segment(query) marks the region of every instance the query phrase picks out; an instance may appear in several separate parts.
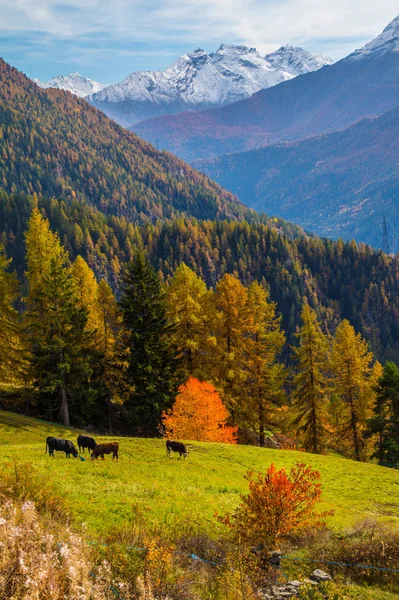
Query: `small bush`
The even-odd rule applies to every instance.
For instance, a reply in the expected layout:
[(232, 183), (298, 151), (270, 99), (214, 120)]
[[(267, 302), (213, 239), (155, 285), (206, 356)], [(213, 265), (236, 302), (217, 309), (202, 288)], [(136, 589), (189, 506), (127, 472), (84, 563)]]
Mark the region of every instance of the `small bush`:
[(2, 466), (0, 474), (0, 498), (5, 498), (17, 501), (33, 501), (37, 510), (40, 514), (47, 514), (55, 518), (59, 521), (66, 522), (70, 521), (70, 514), (66, 503), (54, 486), (49, 480), (35, 470), (32, 464), (28, 463), (9, 463)]
[(338, 537), (331, 532), (329, 536), (325, 536), (319, 542), (315, 541), (309, 548), (310, 556), (318, 560), (334, 561), (352, 565), (378, 566), (378, 569), (373, 569), (350, 567), (335, 565), (328, 567), (335, 573), (340, 573), (353, 582), (372, 585), (386, 586), (395, 591), (399, 591), (399, 573), (390, 572), (382, 569), (398, 570), (399, 566), (399, 527), (389, 526), (369, 520), (365, 520), (343, 535)]

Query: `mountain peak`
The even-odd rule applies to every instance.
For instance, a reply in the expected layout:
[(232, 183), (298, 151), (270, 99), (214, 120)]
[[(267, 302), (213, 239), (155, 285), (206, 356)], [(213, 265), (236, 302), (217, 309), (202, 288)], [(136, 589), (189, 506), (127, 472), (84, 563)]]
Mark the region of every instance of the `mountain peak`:
[(284, 45), (274, 52), (266, 55), (265, 58), (273, 68), (277, 68), (285, 71), (293, 76), (302, 75), (319, 69), (326, 65), (330, 65), (334, 62), (330, 58), (321, 54), (319, 55), (315, 55), (308, 51), (302, 48), (289, 45)]
[(395, 19), (388, 24), (381, 34), (361, 48), (349, 55), (348, 59), (355, 59), (364, 58), (372, 56), (376, 56), (384, 54), (388, 52), (395, 52), (399, 51), (399, 14)]
[(61, 75), (54, 77), (48, 81), (44, 82), (37, 79), (34, 80), (37, 85), (43, 89), (54, 88), (67, 91), (79, 97), (83, 98), (93, 93), (98, 92), (107, 87), (106, 84), (102, 84), (92, 80), (83, 76), (77, 71), (65, 76)]

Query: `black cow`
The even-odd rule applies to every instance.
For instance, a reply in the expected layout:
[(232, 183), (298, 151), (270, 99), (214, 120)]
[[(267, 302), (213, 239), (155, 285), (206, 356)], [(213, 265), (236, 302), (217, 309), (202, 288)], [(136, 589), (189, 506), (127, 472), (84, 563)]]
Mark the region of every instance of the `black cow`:
[(84, 449), (86, 448), (90, 451), (89, 452), (93, 450), (97, 444), (94, 438), (84, 435), (79, 435), (77, 439), (77, 443), (79, 448), (79, 452), (80, 452), (84, 453)]
[(71, 453), (76, 459), (78, 456), (78, 452), (72, 441), (53, 437), (48, 437), (46, 440), (46, 449), (45, 453), (47, 453), (47, 448), (48, 446), (49, 455), (54, 457), (54, 451), (62, 451), (66, 453), (66, 458), (70, 458)]
[(185, 459), (187, 458), (189, 453), (184, 443), (176, 441), (173, 441), (168, 439), (166, 442), (166, 446), (167, 456), (169, 456), (169, 458), (172, 458), (172, 452), (178, 452), (181, 459), (182, 455)]

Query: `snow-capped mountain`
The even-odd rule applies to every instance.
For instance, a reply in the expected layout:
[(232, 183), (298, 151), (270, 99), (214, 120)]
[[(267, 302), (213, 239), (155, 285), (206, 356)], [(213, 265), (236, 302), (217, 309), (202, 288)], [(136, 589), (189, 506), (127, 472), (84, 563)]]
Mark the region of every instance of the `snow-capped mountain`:
[(294, 77), (320, 69), (324, 66), (333, 64), (333, 60), (323, 54), (315, 55), (301, 48), (288, 45), (284, 45), (275, 52), (266, 55), (265, 58), (270, 65), (275, 69), (289, 73)]
[(361, 48), (352, 53), (346, 60), (367, 58), (373, 56), (379, 56), (387, 53), (388, 52), (399, 52), (399, 15), (385, 28), (381, 34)]
[(134, 72), (122, 81), (90, 96), (88, 100), (124, 126), (130, 126), (142, 120), (157, 116), (185, 111), (193, 111), (224, 106), (248, 98), (259, 90), (271, 87), (302, 73), (306, 62), (308, 71), (320, 67), (318, 58), (300, 49), (292, 48), (286, 52), (285, 60), (290, 70), (277, 66), (257, 52), (255, 48), (222, 44), (217, 51), (209, 54), (200, 48), (184, 55), (164, 71), (152, 71)]
[(77, 96), (83, 98), (89, 95), (103, 90), (106, 86), (106, 84), (102, 84), (85, 77), (76, 72), (75, 72), (66, 76), (61, 75), (53, 78), (46, 82), (43, 82), (37, 79), (34, 80), (36, 84), (45, 89), (50, 88), (54, 88), (68, 91)]

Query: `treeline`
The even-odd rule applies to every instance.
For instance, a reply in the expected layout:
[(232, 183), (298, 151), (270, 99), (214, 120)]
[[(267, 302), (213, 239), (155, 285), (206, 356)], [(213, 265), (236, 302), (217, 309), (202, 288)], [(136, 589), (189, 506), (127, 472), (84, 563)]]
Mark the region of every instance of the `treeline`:
[(0, 191), (0, 231), (1, 239), (22, 281), (26, 267), (24, 248), (24, 237), (33, 207), (38, 205), (73, 260), (80, 254), (100, 280), (104, 278), (119, 295), (123, 263), (130, 262), (138, 250), (143, 250), (164, 281), (168, 281), (183, 261), (210, 286), (214, 287), (224, 274), (234, 274), (247, 286), (253, 281), (260, 281), (266, 285), (281, 317), (287, 341), (285, 348), (286, 354), (295, 341), (295, 334), (302, 308), (302, 299), (306, 298), (322, 323), (323, 331), (334, 333), (339, 320), (348, 319), (367, 340), (377, 359), (399, 361), (399, 265), (397, 257), (390, 257), (365, 245), (305, 236), (301, 230), (283, 221), (271, 219), (261, 223), (228, 221), (212, 222), (186, 218), (137, 226), (122, 217), (107, 216), (78, 200), (66, 201), (9, 194)]
[(374, 455), (383, 463), (399, 458), (396, 435), (399, 422), (399, 371), (393, 363), (387, 363), (384, 372), (369, 350), (366, 342), (347, 320), (340, 322), (333, 337), (324, 332), (315, 312), (304, 299), (294, 347), (288, 365), (281, 358), (286, 339), (266, 285), (255, 281), (246, 286), (233, 274), (224, 274), (212, 288), (183, 262), (165, 284), (142, 252), (138, 251), (123, 272), (119, 303), (105, 279), (98, 280), (80, 255), (73, 262), (46, 220), (36, 208), (32, 214), (26, 234), (26, 285), (21, 302), (23, 310), (18, 313), (15, 307), (19, 292), (16, 277), (9, 273), (9, 260), (2, 251), (0, 265), (0, 378), (2, 383), (25, 389), (26, 410), (67, 424), (103, 426), (111, 430), (115, 426), (136, 435), (158, 435), (162, 424), (161, 415), (173, 405), (179, 386), (191, 377), (210, 382), (215, 386), (230, 414), (231, 424), (238, 427), (243, 439), (250, 432), (257, 432), (260, 445), (264, 445), (266, 431), (279, 430), (298, 437), (305, 450), (320, 453), (331, 447), (359, 461)]

